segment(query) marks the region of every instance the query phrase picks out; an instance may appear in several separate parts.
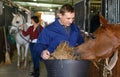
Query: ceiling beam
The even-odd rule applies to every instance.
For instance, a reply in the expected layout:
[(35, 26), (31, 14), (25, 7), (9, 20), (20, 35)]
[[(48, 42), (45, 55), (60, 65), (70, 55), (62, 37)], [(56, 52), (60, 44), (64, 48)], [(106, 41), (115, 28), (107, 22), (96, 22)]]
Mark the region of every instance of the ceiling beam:
[(38, 3), (51, 4), (57, 4), (62, 5), (68, 3), (68, 4), (72, 4), (72, 2), (61, 2), (49, 1), (33, 1), (23, 0), (17, 1), (19, 0), (15, 0), (12, 2), (27, 2)]

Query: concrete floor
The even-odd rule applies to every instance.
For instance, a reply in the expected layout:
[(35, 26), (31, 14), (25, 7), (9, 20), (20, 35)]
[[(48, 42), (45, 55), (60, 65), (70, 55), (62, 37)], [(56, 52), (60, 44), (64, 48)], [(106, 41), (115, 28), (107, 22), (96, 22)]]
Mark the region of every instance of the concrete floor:
[[(8, 65), (2, 64), (0, 66), (0, 77), (31, 77), (33, 76), (29, 76), (29, 74), (32, 70), (32, 62), (29, 62), (28, 67), (27, 65), (27, 69), (19, 69), (16, 67), (17, 63), (17, 61), (13, 61), (15, 62), (11, 62), (13, 63)], [(41, 73), (40, 77), (47, 77), (47, 73), (44, 65), (41, 61), (40, 66), (41, 64), (41, 69), (40, 73)]]

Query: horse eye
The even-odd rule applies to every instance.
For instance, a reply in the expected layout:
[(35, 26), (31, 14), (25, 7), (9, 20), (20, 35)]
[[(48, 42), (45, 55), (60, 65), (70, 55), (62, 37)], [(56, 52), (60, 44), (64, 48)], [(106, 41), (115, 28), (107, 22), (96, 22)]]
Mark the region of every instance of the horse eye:
[(92, 39), (96, 39), (96, 36), (95, 35), (91, 35), (91, 36)]
[(94, 34), (90, 33), (89, 36), (93, 39), (97, 38), (96, 37)]
[(19, 21), (16, 21), (16, 23), (19, 23)]

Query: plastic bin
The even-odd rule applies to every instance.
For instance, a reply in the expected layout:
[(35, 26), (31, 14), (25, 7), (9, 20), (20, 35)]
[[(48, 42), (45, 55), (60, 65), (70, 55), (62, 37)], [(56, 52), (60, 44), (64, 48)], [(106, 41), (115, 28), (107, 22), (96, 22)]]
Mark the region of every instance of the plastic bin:
[(80, 60), (71, 60), (65, 59), (63, 60), (45, 60), (45, 63), (44, 61), (47, 71), (47, 77), (87, 77), (88, 73), (89, 65), (90, 65), (90, 61)]

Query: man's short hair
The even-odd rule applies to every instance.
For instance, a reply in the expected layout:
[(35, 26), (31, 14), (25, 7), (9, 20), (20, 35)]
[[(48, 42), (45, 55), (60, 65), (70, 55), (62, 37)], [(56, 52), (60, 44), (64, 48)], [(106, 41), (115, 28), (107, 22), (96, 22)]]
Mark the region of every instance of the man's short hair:
[(71, 12), (71, 13), (75, 12), (74, 9), (74, 7), (72, 5), (68, 4), (64, 4), (61, 8), (59, 12), (59, 14), (60, 12), (63, 16), (65, 12)]

